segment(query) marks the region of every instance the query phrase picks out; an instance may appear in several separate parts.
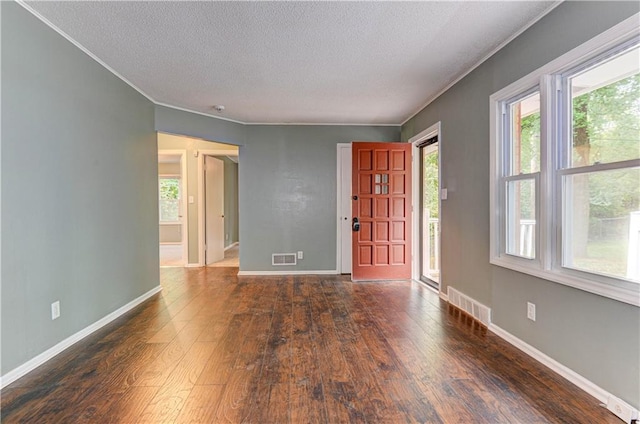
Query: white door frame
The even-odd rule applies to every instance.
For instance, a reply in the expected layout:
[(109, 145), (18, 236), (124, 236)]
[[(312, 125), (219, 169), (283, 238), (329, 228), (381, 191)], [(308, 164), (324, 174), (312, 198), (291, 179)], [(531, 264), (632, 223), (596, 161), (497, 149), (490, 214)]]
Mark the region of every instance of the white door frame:
[(193, 154), (197, 156), (198, 193), (198, 266), (202, 267), (206, 265), (205, 254), (205, 242), (206, 238), (205, 229), (205, 210), (204, 163), (204, 156), (227, 156), (238, 157), (239, 153), (236, 147), (234, 150), (225, 150), (221, 149), (217, 150), (198, 150)]
[[(412, 244), (413, 253), (412, 256), (412, 279), (416, 281), (420, 281), (420, 244), (422, 236), (420, 233), (420, 201), (421, 195), (420, 190), (421, 186), (420, 175), (421, 168), (418, 144), (427, 139), (437, 135), (439, 146), (443, 145), (442, 142), (441, 122), (439, 121), (409, 139), (412, 146), (413, 167), (412, 172), (413, 223), (414, 233), (419, 237), (413, 237)], [(439, 160), (438, 170), (439, 186), (440, 192), (442, 189), (442, 178), (441, 155), (439, 151), (438, 161)], [(440, 228), (442, 228), (441, 197), (441, 193), (438, 193), (439, 204), (440, 224)], [(442, 289), (442, 269), (440, 266), (439, 293)], [(442, 236), (439, 240), (441, 244)]]
[[(336, 250), (337, 254), (336, 259), (336, 273), (341, 275), (342, 271), (343, 255), (347, 252), (343, 252), (342, 245), (342, 238), (344, 236), (342, 229), (342, 222), (343, 218), (342, 209), (343, 204), (342, 193), (342, 183), (343, 179), (342, 170), (342, 156), (345, 150), (351, 151), (352, 146), (351, 143), (337, 143), (337, 210), (336, 214), (337, 220), (337, 227)], [(349, 251), (348, 255), (352, 255), (352, 251)], [(351, 237), (351, 234), (350, 230), (348, 236)], [(349, 198), (349, 206), (351, 202)], [(351, 269), (349, 269), (349, 273), (351, 273)]]
[(182, 255), (183, 266), (187, 266), (188, 262), (188, 246), (189, 242), (188, 233), (188, 204), (187, 163), (186, 158), (187, 151), (184, 149), (158, 149), (158, 155), (173, 155), (180, 156), (180, 165), (181, 173), (180, 178), (181, 182), (180, 187), (181, 193), (181, 210), (182, 214), (181, 221), (181, 233)]

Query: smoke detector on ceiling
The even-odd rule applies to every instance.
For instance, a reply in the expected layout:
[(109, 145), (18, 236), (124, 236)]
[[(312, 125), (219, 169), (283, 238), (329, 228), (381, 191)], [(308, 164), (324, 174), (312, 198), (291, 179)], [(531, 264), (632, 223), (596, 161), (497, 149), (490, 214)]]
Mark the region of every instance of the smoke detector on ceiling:
[(221, 105), (214, 105), (213, 108), (216, 112), (221, 113), (225, 110), (225, 106)]

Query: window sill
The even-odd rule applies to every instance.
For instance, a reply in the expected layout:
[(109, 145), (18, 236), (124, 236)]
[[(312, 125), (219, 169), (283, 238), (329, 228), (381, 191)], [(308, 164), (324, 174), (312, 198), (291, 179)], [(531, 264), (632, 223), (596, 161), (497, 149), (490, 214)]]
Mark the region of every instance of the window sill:
[(628, 281), (620, 280), (615, 280), (615, 283), (607, 283), (600, 281), (579, 277), (560, 270), (545, 270), (540, 268), (537, 261), (533, 260), (530, 264), (525, 263), (528, 260), (520, 260), (513, 258), (500, 256), (491, 258), (490, 263), (505, 268), (578, 289), (625, 303), (640, 307), (640, 284)]

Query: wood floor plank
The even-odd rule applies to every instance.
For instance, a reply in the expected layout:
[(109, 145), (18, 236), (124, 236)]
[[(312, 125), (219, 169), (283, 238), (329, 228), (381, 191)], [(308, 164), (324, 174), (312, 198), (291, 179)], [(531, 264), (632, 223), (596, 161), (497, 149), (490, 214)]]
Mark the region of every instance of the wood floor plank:
[(172, 341), (176, 336), (188, 323), (188, 321), (180, 321), (172, 320), (164, 326), (146, 342), (149, 343), (168, 343)]
[(346, 276), (237, 276), (237, 268), (161, 269), (163, 291), (2, 390), (0, 398), (0, 418), (3, 423), (229, 423), (468, 423), (517, 424), (575, 422), (619, 423), (618, 419), (587, 394), (482, 327), (420, 284), (407, 282), (353, 283)]
[(437, 414), (436, 410), (423, 393), (418, 388), (413, 380), (388, 380), (382, 383), (384, 391), (389, 394), (389, 397), (398, 405), (398, 409), (404, 414), (405, 418), (403, 421), (411, 423), (431, 423), (436, 424), (443, 423), (441, 417)]
[(99, 412), (96, 412), (94, 422), (103, 422), (112, 424), (121, 423), (135, 423), (139, 422), (139, 418), (147, 406), (155, 396), (159, 387), (131, 387), (124, 393), (116, 398), (111, 402), (105, 402), (107, 407)]
[(145, 365), (132, 383), (135, 386), (161, 386), (178, 364), (185, 354), (187, 349), (176, 339), (163, 348), (162, 352), (157, 359)]
[(286, 383), (282, 383), (274, 384), (269, 387), (269, 400), (265, 416), (265, 419), (260, 421), (261, 422), (275, 424), (286, 424), (291, 422), (290, 417), (290, 387), (288, 382)]
[(275, 304), (272, 318), (270, 332), (268, 340), (268, 348), (264, 358), (264, 363), (262, 373), (263, 379), (265, 383), (271, 385), (281, 383), (289, 383), (291, 372), (292, 348), (291, 342), (292, 336), (292, 300), (291, 285), (287, 284), (280, 284), (278, 290), (278, 297)]
[(358, 400), (355, 387), (349, 382), (332, 381), (325, 384), (325, 394), (326, 406), (330, 422), (339, 423), (366, 423), (363, 405)]
[(209, 424), (215, 422), (215, 415), (221, 399), (225, 386), (223, 385), (195, 385), (191, 391), (185, 403), (176, 420), (176, 424)]
[(215, 423), (231, 423), (229, 424), (241, 423), (248, 416), (251, 409), (251, 402), (253, 390), (257, 389), (257, 381), (253, 372), (242, 370), (234, 370), (230, 375), (217, 410)]
[(242, 329), (251, 323), (252, 318), (251, 314), (244, 313), (233, 316), (223, 336), (216, 346), (197, 382), (199, 385), (222, 384), (226, 384), (233, 369), (243, 342)]
[(310, 423), (323, 423), (328, 421), (326, 410), (322, 377), (318, 363), (317, 349), (312, 336), (312, 324), (311, 308), (308, 301), (299, 298), (294, 295), (293, 325), (292, 360), (290, 403), (291, 422), (298, 423), (306, 421)]

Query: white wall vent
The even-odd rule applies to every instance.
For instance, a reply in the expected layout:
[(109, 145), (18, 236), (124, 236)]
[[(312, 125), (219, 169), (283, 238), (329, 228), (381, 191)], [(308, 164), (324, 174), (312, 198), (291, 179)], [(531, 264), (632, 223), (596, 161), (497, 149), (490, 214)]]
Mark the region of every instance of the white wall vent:
[(297, 265), (297, 253), (273, 253), (272, 256), (272, 265), (274, 266)]
[(488, 327), (491, 322), (491, 310), (486, 306), (469, 297), (455, 289), (449, 286), (447, 292), (449, 303), (461, 309), (483, 324)]

